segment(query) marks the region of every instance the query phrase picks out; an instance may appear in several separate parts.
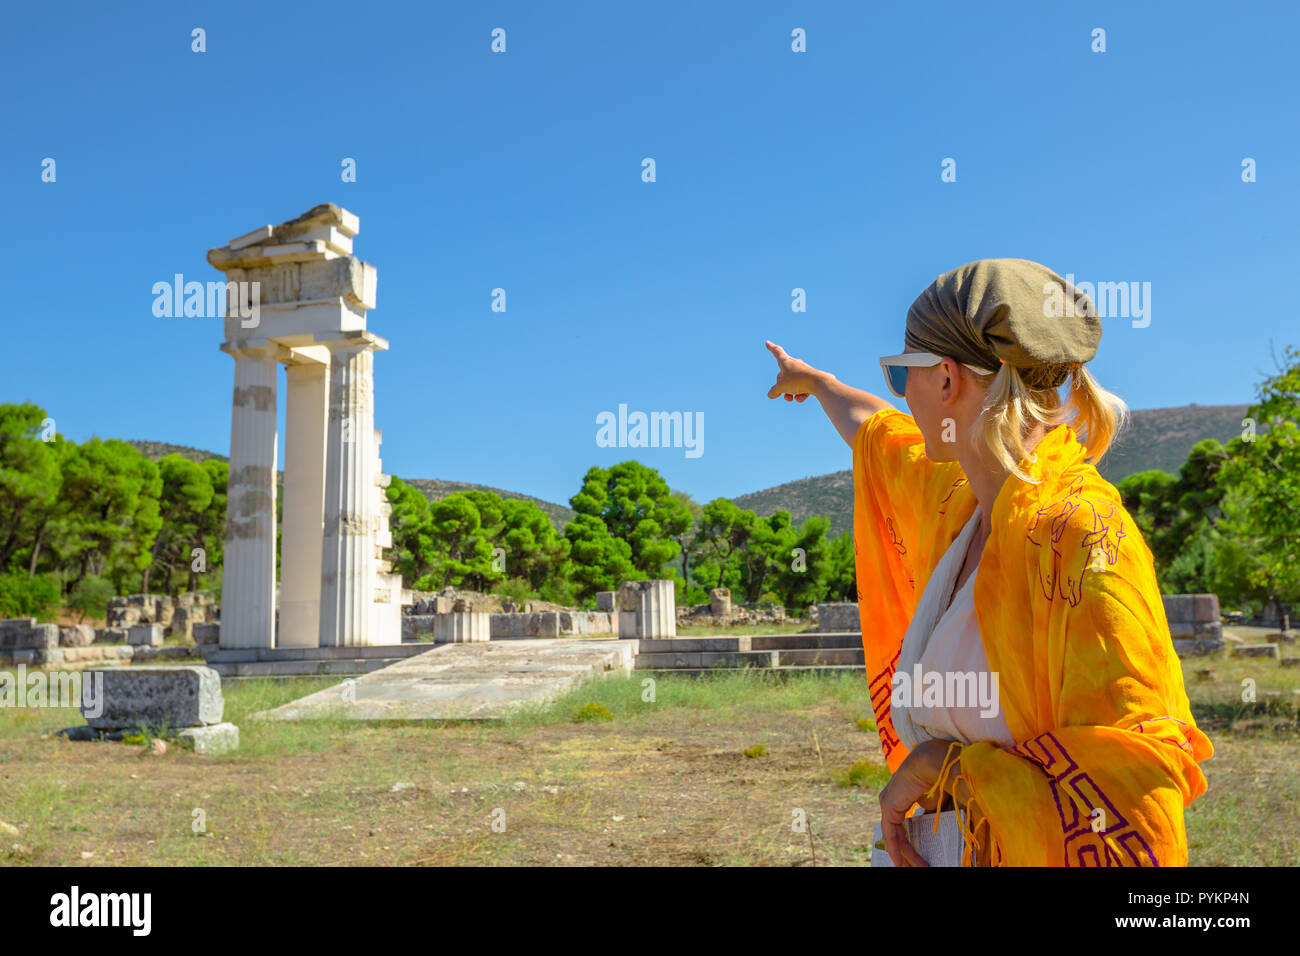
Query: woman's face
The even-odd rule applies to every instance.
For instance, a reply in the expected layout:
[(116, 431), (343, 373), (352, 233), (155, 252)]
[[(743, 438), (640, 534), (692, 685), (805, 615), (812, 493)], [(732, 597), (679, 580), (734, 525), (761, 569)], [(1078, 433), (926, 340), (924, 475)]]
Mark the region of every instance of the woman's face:
[[(925, 440), (925, 454), (933, 461), (950, 461), (956, 459), (955, 437), (958, 431), (956, 424), (960, 414), (958, 398), (963, 389), (960, 384), (955, 385), (953, 378), (960, 382), (960, 364), (951, 358), (942, 363), (927, 367), (909, 368), (904, 396), (910, 412)], [(905, 354), (920, 350), (905, 348)]]

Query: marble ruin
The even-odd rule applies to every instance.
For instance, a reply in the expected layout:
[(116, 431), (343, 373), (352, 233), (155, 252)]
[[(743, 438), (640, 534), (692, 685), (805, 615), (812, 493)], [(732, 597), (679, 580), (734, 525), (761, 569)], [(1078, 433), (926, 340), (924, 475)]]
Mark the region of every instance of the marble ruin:
[[(379, 449), (381, 437), (373, 422), (373, 355), (389, 345), (366, 328), (366, 312), (376, 306), (377, 271), (351, 254), (360, 219), (337, 205), (324, 204), (280, 225), (261, 227), (207, 252), (208, 263), (226, 275), (228, 293), (223, 350), (234, 358), (228, 505), (219, 641), (221, 650), (338, 647), (396, 644), (401, 641), (401, 582), (381, 553), (391, 542)], [(284, 484), (278, 625), (276, 583), (277, 376), (279, 364), (286, 365)]]

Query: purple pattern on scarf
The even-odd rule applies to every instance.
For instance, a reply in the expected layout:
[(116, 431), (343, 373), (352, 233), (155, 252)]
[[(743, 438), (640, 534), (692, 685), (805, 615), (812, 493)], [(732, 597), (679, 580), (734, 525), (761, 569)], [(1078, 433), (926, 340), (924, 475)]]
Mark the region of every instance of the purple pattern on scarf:
[[(1076, 477), (1062, 498), (1038, 510), (1027, 531), (1027, 539), (1037, 547), (1052, 547), (1051, 567), (1045, 572), (1041, 561), (1038, 567), (1039, 582), (1043, 595), (1050, 601), (1059, 595), (1076, 607), (1082, 598), (1082, 578), (1085, 571), (1090, 570), (1098, 557), (1104, 556), (1107, 565), (1117, 564), (1120, 541), (1126, 536), (1123, 523), (1113, 504), (1098, 505), (1083, 497), (1083, 479)], [(1089, 517), (1092, 524), (1083, 535), (1078, 551), (1072, 554), (1060, 551), (1062, 539), (1072, 519), (1087, 528)]]
[[(1045, 733), (1017, 745), (1008, 751), (1035, 762), (1047, 775), (1063, 833), (1066, 866), (1159, 866), (1157, 859), (1147, 843), (1118, 810), (1088, 773), (1081, 771), (1077, 762), (1053, 734)], [(1106, 837), (1092, 830), (1092, 810), (1102, 808)], [(1127, 861), (1117, 854), (1112, 843), (1121, 846), (1128, 855)], [(1086, 813), (1080, 814), (1080, 805), (1086, 808)]]

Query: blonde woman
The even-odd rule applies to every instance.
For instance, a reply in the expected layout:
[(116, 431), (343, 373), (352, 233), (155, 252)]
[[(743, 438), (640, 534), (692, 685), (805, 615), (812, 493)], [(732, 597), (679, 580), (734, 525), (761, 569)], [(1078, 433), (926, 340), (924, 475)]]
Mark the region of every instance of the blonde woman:
[(1168, 866), (1188, 863), (1183, 809), (1207, 789), (1199, 764), (1213, 755), (1210, 741), (1193, 723), (1149, 551), (1116, 490), (1094, 468), (1128, 418), (1125, 403), (1099, 385), (1086, 368), (1101, 340), (1101, 323), (1089, 298), (1048, 268), (1023, 259), (975, 261), (939, 277), (907, 312), (904, 353), (880, 359), (889, 391), (906, 401), (910, 416), (767, 343), (780, 368), (769, 397), (801, 402), (814, 395), (853, 453), (856, 573), (867, 674), (882, 749), (893, 776), (880, 795), (884, 846), (894, 866), (929, 865), (909, 840), (905, 820), (916, 808), (934, 813), (934, 833), (945, 810), (955, 809), (957, 857), (971, 865)]

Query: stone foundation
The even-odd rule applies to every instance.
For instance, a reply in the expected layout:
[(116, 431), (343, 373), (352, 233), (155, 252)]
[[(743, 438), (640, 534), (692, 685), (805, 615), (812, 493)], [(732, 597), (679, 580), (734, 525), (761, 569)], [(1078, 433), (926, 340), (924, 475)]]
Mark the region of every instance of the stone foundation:
[(1217, 594), (1185, 594), (1181, 595), (1162, 595), (1163, 606), (1175, 652), (1181, 657), (1222, 653), (1225, 646)]

